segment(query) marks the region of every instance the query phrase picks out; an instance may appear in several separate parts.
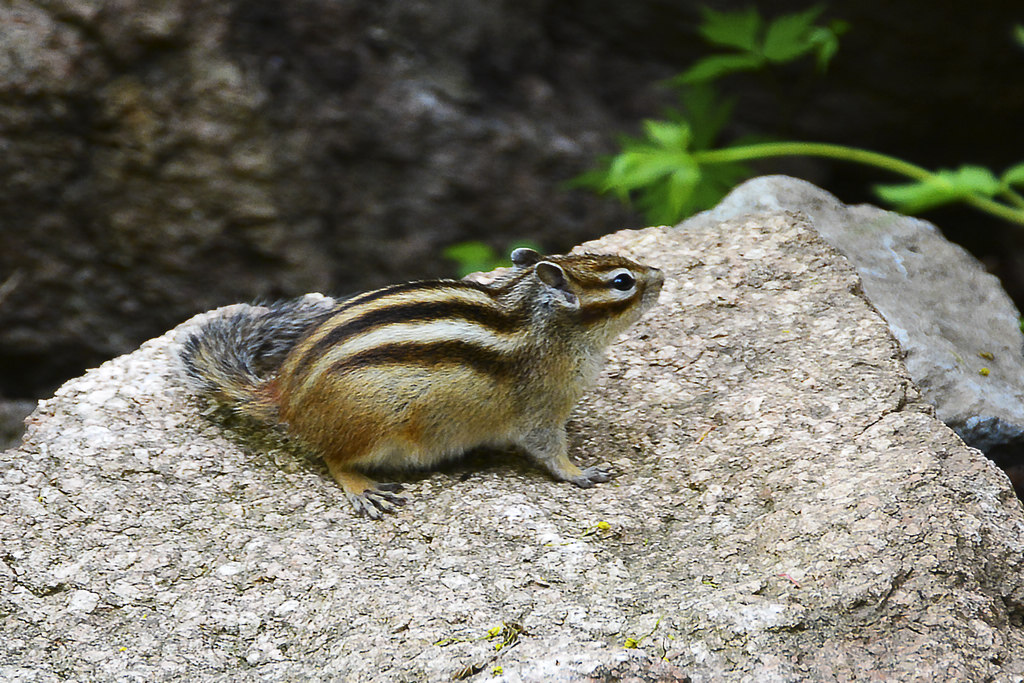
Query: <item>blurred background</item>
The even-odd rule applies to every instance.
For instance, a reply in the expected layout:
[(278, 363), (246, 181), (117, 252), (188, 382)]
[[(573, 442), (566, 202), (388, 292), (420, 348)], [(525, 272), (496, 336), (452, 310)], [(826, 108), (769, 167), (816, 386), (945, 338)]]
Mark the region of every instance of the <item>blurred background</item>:
[[(714, 50), (698, 32), (702, 6), (726, 12), (752, 6), (744, 2), (649, 0), (290, 0), (110, 0), (11, 0), (0, 6), (0, 410), (20, 415), (66, 380), (163, 332), (196, 313), (230, 303), (320, 291), (341, 294), (410, 279), (455, 275), (458, 264), (444, 256), (444, 248), (474, 239), (501, 253), (524, 239), (554, 253), (615, 229), (644, 226), (644, 216), (629, 206), (566, 183), (617, 150), (621, 134), (639, 135), (642, 122), (677, 104), (677, 91), (665, 82)], [(721, 134), (722, 141), (753, 135), (848, 144), (893, 155), (932, 169), (978, 163), (997, 172), (1024, 160), (1024, 49), (1013, 33), (1024, 17), (1020, 0), (979, 3), (896, 0), (884, 4), (844, 1), (825, 4), (818, 23), (844, 22), (839, 47), (824, 73), (803, 62), (721, 80), (720, 90), (737, 103)], [(983, 260), (1019, 304), (1024, 300), (1024, 230), (966, 209), (951, 208), (924, 215)], [(808, 158), (756, 164), (753, 171), (790, 173), (816, 183), (849, 203), (872, 201), (871, 184), (899, 180), (872, 169)], [(766, 18), (811, 8), (812, 2), (753, 3)]]

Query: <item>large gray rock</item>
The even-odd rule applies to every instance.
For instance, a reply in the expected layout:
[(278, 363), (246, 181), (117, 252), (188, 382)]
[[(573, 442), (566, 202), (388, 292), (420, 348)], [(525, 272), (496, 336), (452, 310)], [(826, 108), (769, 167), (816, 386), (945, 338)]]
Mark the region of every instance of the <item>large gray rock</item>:
[(209, 419), (184, 389), (174, 358), (189, 323), (66, 384), (34, 413), (24, 444), (0, 458), (0, 678), (7, 680), (447, 681), (460, 672), (503, 681), (642, 680), (1019, 680), (1024, 674), (1024, 514), (1003, 473), (932, 416), (905, 374), (897, 344), (862, 293), (858, 275), (798, 217), (778, 212), (713, 224), (620, 233), (587, 246), (626, 253), (664, 268), (667, 278), (661, 304), (613, 348), (598, 387), (576, 411), (570, 427), (573, 457), (587, 464), (610, 461), (619, 473), (613, 481), (585, 492), (553, 481), (518, 457), (474, 458), (444, 471), (407, 477), (408, 505), (378, 523), (354, 517), (321, 463), (291, 451), (272, 434), (246, 436)]
[(718, 221), (751, 212), (788, 210), (806, 213), (817, 230), (849, 259), (859, 272), (868, 298), (885, 318), (904, 352), (907, 369), (928, 402), (936, 406), (937, 415), (969, 444), (984, 451), (1010, 446), (1024, 448), (1024, 336), (1020, 329), (1020, 313), (994, 276), (986, 272), (982, 264), (964, 249), (946, 240), (933, 224), (867, 205), (847, 206), (827, 192), (805, 181), (783, 176), (766, 176), (745, 182), (698, 221)]

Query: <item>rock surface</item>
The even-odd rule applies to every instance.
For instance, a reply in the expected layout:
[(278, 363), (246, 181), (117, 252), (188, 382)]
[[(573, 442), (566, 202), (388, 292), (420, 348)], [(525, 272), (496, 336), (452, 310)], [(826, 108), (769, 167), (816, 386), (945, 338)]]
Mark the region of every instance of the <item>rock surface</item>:
[(864, 298), (857, 273), (797, 215), (777, 213), (618, 234), (587, 246), (594, 250), (617, 250), (661, 267), (668, 276), (661, 304), (613, 348), (598, 387), (576, 411), (570, 427), (573, 456), (586, 464), (610, 461), (619, 473), (613, 481), (584, 492), (550, 480), (519, 457), (478, 455), (441, 472), (406, 477), (409, 504), (377, 524), (353, 517), (322, 464), (294, 452), (271, 435), (251, 439), (210, 420), (185, 392), (173, 358), (187, 324), (66, 384), (34, 413), (24, 444), (0, 459), (0, 679), (34, 681), (272, 680), (445, 681), (460, 673), (477, 680), (523, 681), (670, 680), (1019, 680), (1024, 674), (1024, 514), (1003, 473), (935, 418), (917, 395), (884, 322)]
[(948, 242), (932, 223), (865, 205), (847, 207), (830, 194), (804, 181), (783, 176), (765, 176), (740, 185), (702, 220), (718, 221), (756, 211), (789, 210), (806, 212), (815, 228), (856, 267), (864, 283), (865, 293), (889, 324), (891, 330), (905, 352), (904, 361), (914, 382), (922, 389), (924, 399), (936, 407), (938, 416), (969, 444), (986, 452), (1004, 452), (1011, 447), (1024, 451), (1024, 336), (1020, 328), (1020, 313), (995, 277), (985, 271), (984, 265), (958, 245)]

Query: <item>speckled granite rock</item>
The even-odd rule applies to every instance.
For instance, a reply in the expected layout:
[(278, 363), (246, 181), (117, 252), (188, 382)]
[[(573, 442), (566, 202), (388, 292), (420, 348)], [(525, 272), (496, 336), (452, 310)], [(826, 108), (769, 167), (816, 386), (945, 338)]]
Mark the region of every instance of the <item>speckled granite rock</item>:
[(846, 206), (829, 193), (805, 181), (784, 176), (767, 176), (751, 180), (736, 188), (721, 204), (698, 220), (717, 221), (752, 212), (789, 210), (805, 212), (825, 239), (843, 253), (858, 270), (870, 301), (879, 309), (905, 352), (906, 367), (928, 402), (936, 406), (938, 416), (970, 445), (997, 455), (1012, 447), (1024, 455), (1024, 338), (1019, 325), (1020, 313), (995, 277), (987, 272), (981, 263), (961, 247), (946, 240), (932, 223), (866, 205)]
[(407, 477), (409, 504), (379, 523), (353, 517), (322, 465), (284, 447), (272, 437), (244, 438), (205, 417), (183, 387), (172, 358), (186, 325), (67, 384), (36, 411), (23, 445), (0, 458), (0, 678), (7, 680), (445, 681), (460, 673), (477, 680), (530, 681), (667, 680), (1019, 680), (1024, 673), (1024, 514), (1003, 473), (930, 414), (910, 382), (884, 321), (863, 298), (857, 274), (798, 217), (778, 212), (686, 229), (660, 228), (609, 236), (589, 248), (621, 251), (664, 268), (668, 278), (660, 305), (614, 347), (598, 388), (579, 407), (570, 426), (574, 458), (588, 464), (610, 460), (619, 472), (613, 481), (584, 492), (555, 482), (520, 458), (476, 456), (443, 472)]

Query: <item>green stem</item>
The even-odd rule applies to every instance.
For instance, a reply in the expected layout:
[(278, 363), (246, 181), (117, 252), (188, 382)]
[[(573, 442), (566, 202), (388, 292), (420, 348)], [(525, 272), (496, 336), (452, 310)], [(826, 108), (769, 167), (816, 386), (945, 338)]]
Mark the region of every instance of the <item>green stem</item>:
[(1024, 197), (1010, 188), (1008, 187), (1001, 192), (1011, 203), (1024, 210)]
[[(928, 180), (933, 177), (933, 173), (924, 168), (884, 154), (835, 144), (798, 142), (774, 142), (732, 147), (723, 149), (696, 151), (691, 155), (697, 164), (712, 164), (742, 161), (781, 156), (813, 156), (858, 163), (879, 168), (920, 181)], [(1024, 211), (1015, 209), (980, 195), (968, 195), (961, 200), (975, 207), (1009, 221), (1024, 225)]]
[(963, 201), (983, 211), (985, 211), (1009, 221), (1024, 225), (1024, 210), (1016, 210), (1001, 203), (976, 195), (970, 195), (963, 198)]
[(890, 156), (857, 148), (825, 143), (786, 142), (756, 144), (719, 149), (693, 152), (693, 158), (699, 164), (706, 163), (711, 164), (732, 162), (779, 156), (815, 156), (864, 164), (884, 169), (919, 180), (931, 178), (932, 173), (926, 169)]

